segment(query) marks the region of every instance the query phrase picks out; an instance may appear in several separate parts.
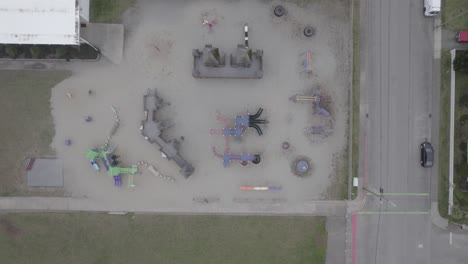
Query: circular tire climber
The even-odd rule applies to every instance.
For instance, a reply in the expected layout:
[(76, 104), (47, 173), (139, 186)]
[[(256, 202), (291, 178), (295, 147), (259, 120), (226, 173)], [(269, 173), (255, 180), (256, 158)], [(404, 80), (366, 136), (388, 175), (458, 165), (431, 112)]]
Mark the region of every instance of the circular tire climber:
[(261, 162), (261, 158), (260, 155), (255, 155), (253, 160), (252, 163), (257, 164), (259, 164)]
[(291, 164), (291, 169), (294, 175), (301, 177), (304, 177), (310, 175), (312, 169), (310, 159), (304, 156), (298, 156)]
[(304, 28), (303, 32), (304, 36), (308, 37), (312, 37), (315, 33), (315, 29), (312, 27), (308, 26)]
[(283, 6), (279, 5), (274, 8), (274, 12), (275, 16), (279, 17), (283, 16), (286, 12), (286, 11)]

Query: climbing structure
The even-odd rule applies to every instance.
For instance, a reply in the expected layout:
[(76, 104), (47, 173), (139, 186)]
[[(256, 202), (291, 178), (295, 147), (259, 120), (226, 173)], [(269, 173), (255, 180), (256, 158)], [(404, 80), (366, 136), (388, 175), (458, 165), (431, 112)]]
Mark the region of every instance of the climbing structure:
[(250, 162), (256, 164), (260, 163), (261, 159), (260, 154), (246, 154), (248, 153), (236, 154), (230, 153), (229, 141), (229, 137), (234, 136), (237, 141), (240, 141), (241, 137), (246, 131), (248, 127), (255, 128), (259, 136), (263, 135), (263, 131), (261, 129), (257, 124), (265, 124), (269, 122), (259, 118), (263, 111), (260, 107), (256, 114), (252, 115), (236, 116), (235, 127), (229, 127), (229, 121), (223, 117), (219, 116), (217, 117), (218, 121), (224, 122), (225, 127), (221, 129), (210, 129), (210, 135), (223, 135), (225, 138), (225, 148), (223, 154), (218, 153), (213, 145), (212, 150), (215, 156), (222, 158), (224, 167), (228, 167), (231, 163), (232, 160), (238, 160), (244, 167)]
[(209, 134), (221, 134), (221, 132), (223, 136), (234, 136), (238, 140), (240, 140), (243, 134), (247, 129), (249, 127), (255, 128), (259, 136), (263, 135), (263, 131), (257, 124), (267, 124), (269, 121), (260, 119), (259, 118), (263, 111), (263, 109), (259, 108), (256, 114), (252, 115), (236, 116), (235, 121), (235, 125), (233, 128), (229, 126), (228, 120), (221, 118), (223, 117), (218, 117), (218, 120), (224, 121), (226, 127), (221, 130), (217, 129), (211, 129)]
[(307, 134), (313, 135), (317, 135), (322, 137), (326, 137), (331, 135), (334, 133), (333, 118), (328, 110), (329, 106), (327, 104), (329, 101), (321, 94), (317, 92), (310, 95), (301, 95), (297, 94), (289, 98), (292, 101), (296, 103), (301, 102), (312, 103), (312, 113), (321, 117), (318, 124), (315, 124), (306, 128), (305, 130)]
[(162, 99), (157, 96), (156, 91), (150, 89), (144, 96), (144, 108), (145, 118), (142, 122), (140, 129), (142, 134), (146, 140), (159, 146), (159, 150), (170, 160), (174, 160), (179, 167), (182, 175), (187, 179), (194, 171), (194, 167), (178, 154), (180, 143), (176, 140), (169, 140), (163, 139), (161, 135), (163, 130), (171, 126), (170, 122), (166, 120), (157, 120), (156, 113), (164, 103)]
[(220, 52), (219, 48), (214, 47), (210, 44), (205, 45), (204, 50), (193, 49), (192, 53), (194, 60), (192, 75), (196, 78), (263, 78), (263, 50), (258, 50), (252, 51), (248, 42), (248, 31), (249, 27), (246, 23), (244, 26), (244, 44), (237, 45), (236, 51), (227, 58), (225, 53)]
[(122, 185), (122, 181), (121, 174), (129, 174), (129, 187), (134, 187), (133, 180), (133, 176), (138, 170), (136, 165), (131, 166), (126, 168), (117, 166), (120, 162), (117, 160), (118, 156), (112, 154), (117, 147), (111, 145), (107, 148), (102, 147), (98, 148), (90, 149), (86, 152), (86, 156), (90, 161), (95, 170), (99, 170), (96, 160), (101, 160), (108, 174), (113, 177), (116, 186), (120, 187)]

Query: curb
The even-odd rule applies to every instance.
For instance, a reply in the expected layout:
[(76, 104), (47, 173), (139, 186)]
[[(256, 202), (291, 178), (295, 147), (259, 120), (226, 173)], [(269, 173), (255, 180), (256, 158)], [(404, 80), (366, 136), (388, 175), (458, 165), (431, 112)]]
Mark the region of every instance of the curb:
[(439, 227), (439, 228), (446, 229), (448, 228), (449, 223), (448, 219), (442, 218), (439, 213), (438, 208), (438, 202), (432, 202), (431, 205), (431, 212), (430, 214), (431, 218), (431, 222), (435, 225)]

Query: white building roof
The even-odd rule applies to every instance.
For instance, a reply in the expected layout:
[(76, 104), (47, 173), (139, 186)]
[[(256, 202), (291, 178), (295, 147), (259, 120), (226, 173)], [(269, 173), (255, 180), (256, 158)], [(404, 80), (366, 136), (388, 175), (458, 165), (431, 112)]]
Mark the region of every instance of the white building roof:
[(19, 44), (79, 44), (79, 8), (77, 7), (76, 0), (0, 0), (0, 43)]

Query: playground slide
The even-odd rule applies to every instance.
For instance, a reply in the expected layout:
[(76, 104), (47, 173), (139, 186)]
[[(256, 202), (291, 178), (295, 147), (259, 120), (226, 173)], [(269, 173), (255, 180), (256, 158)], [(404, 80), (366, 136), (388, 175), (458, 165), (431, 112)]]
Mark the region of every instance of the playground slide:
[(259, 136), (263, 135), (263, 133), (260, 127), (257, 125), (253, 123), (248, 125), (250, 126), (248, 127), (250, 127), (254, 128), (257, 132)]
[(101, 160), (107, 172), (108, 170), (109, 172), (109, 167), (105, 158), (101, 158)]
[(99, 167), (95, 161), (94, 160), (90, 160), (90, 162), (95, 171), (99, 171)]
[(113, 175), (115, 186), (116, 186), (120, 187), (122, 184), (122, 180), (120, 175), (115, 175), (114, 177)]

